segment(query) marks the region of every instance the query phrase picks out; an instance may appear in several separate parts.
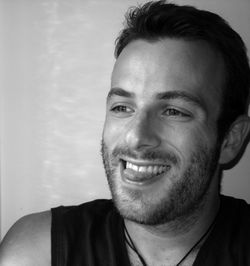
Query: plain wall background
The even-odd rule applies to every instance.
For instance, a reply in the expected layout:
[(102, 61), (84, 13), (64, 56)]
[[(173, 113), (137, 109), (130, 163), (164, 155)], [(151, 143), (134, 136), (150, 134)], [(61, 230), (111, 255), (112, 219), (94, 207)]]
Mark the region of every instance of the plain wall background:
[[(115, 38), (122, 27), (125, 12), (129, 6), (145, 2), (136, 0), (26, 0), (0, 0), (0, 45), (1, 63), (0, 67), (1, 77), (1, 168), (1, 235), (3, 236), (11, 225), (20, 217), (31, 212), (42, 211), (58, 205), (79, 204), (94, 198), (110, 198), (100, 154), (100, 143), (105, 113), (105, 98), (110, 86), (110, 76), (114, 60), (113, 54)], [(180, 0), (172, 2), (190, 4), (216, 12), (226, 18), (233, 28), (240, 33), (250, 50), (250, 0)], [(242, 160), (234, 169), (225, 172), (222, 186), (223, 193), (246, 199), (250, 204), (250, 163), (250, 148), (248, 147)]]

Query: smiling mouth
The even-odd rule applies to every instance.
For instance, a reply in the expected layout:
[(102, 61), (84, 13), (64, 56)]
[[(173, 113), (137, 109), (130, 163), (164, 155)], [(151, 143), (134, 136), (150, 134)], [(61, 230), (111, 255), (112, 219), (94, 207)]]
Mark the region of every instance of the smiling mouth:
[(170, 165), (150, 164), (138, 164), (123, 160), (121, 160), (121, 170), (122, 176), (125, 181), (127, 181), (135, 183), (146, 183), (155, 181), (155, 179), (162, 176), (169, 171), (171, 167)]

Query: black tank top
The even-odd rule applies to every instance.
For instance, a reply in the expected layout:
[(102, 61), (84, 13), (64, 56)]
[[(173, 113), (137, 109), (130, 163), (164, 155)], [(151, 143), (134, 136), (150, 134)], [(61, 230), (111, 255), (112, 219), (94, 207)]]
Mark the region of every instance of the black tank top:
[[(124, 239), (123, 224), (123, 220), (114, 207), (112, 201), (108, 200), (96, 200), (78, 206), (60, 207), (52, 209), (52, 226), (51, 231), (52, 251), (52, 266), (131, 266), (129, 260)], [(237, 200), (229, 197), (221, 196), (221, 210), (216, 225), (208, 238), (201, 248), (197, 256), (193, 266), (250, 266), (250, 207), (242, 200)]]
[(123, 221), (110, 200), (96, 200), (96, 201), (85, 203), (79, 206), (63, 207), (59, 207), (52, 210), (52, 266), (121, 266), (130, 266), (126, 250), (123, 231)]

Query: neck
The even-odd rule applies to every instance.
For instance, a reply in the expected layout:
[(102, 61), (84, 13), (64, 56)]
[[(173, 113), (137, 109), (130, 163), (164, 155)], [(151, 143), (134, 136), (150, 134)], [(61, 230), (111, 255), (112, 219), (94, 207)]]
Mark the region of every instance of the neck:
[(214, 195), (208, 195), (200, 205), (195, 212), (187, 216), (179, 218), (166, 224), (154, 226), (141, 225), (125, 219), (125, 224), (130, 235), (137, 249), (147, 262), (151, 262), (147, 265), (158, 265), (154, 262), (166, 261), (166, 258), (176, 262), (180, 258), (193, 246), (206, 231), (213, 222), (218, 212), (220, 203), (219, 194)]

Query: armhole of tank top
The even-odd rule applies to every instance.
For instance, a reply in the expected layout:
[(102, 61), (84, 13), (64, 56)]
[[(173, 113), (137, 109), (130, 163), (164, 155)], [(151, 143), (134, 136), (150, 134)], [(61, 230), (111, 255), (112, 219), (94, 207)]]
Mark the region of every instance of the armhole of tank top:
[(51, 211), (52, 215), (51, 230), (51, 266), (66, 266), (65, 261), (65, 253), (64, 246), (65, 248), (64, 242), (65, 240), (63, 239), (65, 233), (63, 228), (63, 224), (62, 213), (63, 207), (58, 207), (56, 208), (52, 208)]

